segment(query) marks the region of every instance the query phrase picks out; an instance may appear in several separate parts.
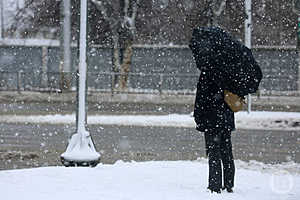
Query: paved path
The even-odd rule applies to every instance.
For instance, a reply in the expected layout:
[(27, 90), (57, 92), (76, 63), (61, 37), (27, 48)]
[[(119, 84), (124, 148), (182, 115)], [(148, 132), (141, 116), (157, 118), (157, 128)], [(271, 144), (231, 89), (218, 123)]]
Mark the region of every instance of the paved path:
[[(117, 160), (134, 160), (138, 161), (153, 160), (190, 160), (205, 156), (204, 147), (203, 135), (192, 128), (152, 127), (108, 126), (98, 126), (94, 125), (88, 127), (92, 135), (97, 149), (102, 155), (102, 163), (113, 163)], [(61, 165), (59, 155), (65, 151), (68, 139), (75, 130), (74, 125), (58, 125), (16, 124), (8, 124), (2, 123), (0, 126), (0, 169), (7, 169), (46, 166), (57, 165)], [(251, 160), (261, 161), (267, 163), (276, 163), (290, 161), (294, 161), (300, 163), (300, 132), (290, 131), (241, 130), (237, 130), (232, 136), (235, 158), (246, 161)]]

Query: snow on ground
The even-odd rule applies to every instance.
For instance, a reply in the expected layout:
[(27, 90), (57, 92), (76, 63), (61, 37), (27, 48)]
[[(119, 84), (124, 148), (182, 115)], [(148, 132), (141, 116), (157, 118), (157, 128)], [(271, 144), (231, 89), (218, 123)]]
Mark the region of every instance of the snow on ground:
[[(187, 115), (171, 114), (169, 115), (92, 115), (88, 117), (88, 124), (111, 125), (121, 125), (144, 126), (156, 126), (179, 127), (196, 127), (192, 115)], [(236, 122), (236, 127), (239, 129), (244, 129), (283, 130), (281, 129), (290, 130), (300, 130), (300, 112), (251, 112), (250, 114), (246, 112), (240, 112), (235, 114)], [(71, 115), (43, 115), (31, 116), (9, 115), (1, 115), (0, 122), (15, 123), (39, 123), (60, 124), (64, 124), (75, 123), (75, 114)]]
[(8, 200), (54, 200), (64, 199), (105, 200), (186, 200), (212, 199), (233, 200), (300, 200), (300, 174), (295, 174), (288, 172), (282, 168), (263, 166), (242, 162), (237, 162), (237, 167), (234, 193), (232, 194), (225, 192), (221, 194), (212, 194), (207, 191), (207, 159), (201, 159), (197, 161), (165, 161), (131, 162), (127, 163), (120, 161), (112, 165), (99, 164), (96, 168), (77, 168), (55, 167), (47, 167), (31, 169), (0, 171), (0, 181), (1, 199)]
[[(119, 161), (113, 165), (100, 164), (95, 168), (82, 168), (48, 167), (29, 169), (12, 170), (0, 171), (0, 191), (1, 199), (17, 200), (21, 199), (26, 200), (80, 199), (91, 200), (169, 200), (217, 199), (228, 200), (251, 200), (255, 199), (274, 200), (300, 200), (300, 164), (291, 162), (275, 165), (265, 164), (254, 161), (246, 162), (236, 160), (236, 179), (234, 193), (211, 194), (206, 190), (207, 184), (207, 159), (200, 159), (196, 161), (162, 161), (136, 162), (125, 162)], [(183, 115), (173, 114), (160, 116), (146, 115), (96, 115), (88, 117), (88, 124), (111, 125), (163, 126), (188, 127), (195, 127), (192, 115)], [(241, 112), (236, 115), (237, 128), (262, 129), (285, 129), (300, 130), (300, 113), (274, 112)], [(18, 116), (4, 115), (0, 117), (0, 122), (15, 123), (45, 123), (56, 124), (75, 123), (75, 115)]]

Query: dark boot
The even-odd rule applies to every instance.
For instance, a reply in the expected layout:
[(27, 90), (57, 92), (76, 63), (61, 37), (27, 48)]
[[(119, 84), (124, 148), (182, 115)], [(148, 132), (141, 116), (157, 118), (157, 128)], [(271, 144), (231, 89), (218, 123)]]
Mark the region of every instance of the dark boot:
[(229, 193), (233, 193), (233, 189), (231, 188), (222, 187), (222, 190), (225, 190)]
[(211, 193), (219, 193), (217, 194), (221, 193), (221, 189), (212, 189), (208, 187), (208, 189), (209, 189)]

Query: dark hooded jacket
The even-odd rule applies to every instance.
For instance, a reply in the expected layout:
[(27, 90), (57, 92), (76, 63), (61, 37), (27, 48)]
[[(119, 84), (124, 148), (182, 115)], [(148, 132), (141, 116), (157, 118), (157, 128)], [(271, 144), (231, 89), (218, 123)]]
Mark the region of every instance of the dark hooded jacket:
[(229, 34), (223, 30), (217, 27), (199, 27), (194, 29), (191, 41), (190, 42), (190, 47), (196, 62), (197, 67), (201, 70), (207, 70), (210, 72), (214, 79), (218, 80), (217, 83), (227, 90), (242, 97), (257, 91), (262, 77), (262, 72), (258, 64), (253, 57), (251, 50), (235, 39)]
[[(197, 87), (194, 111), (194, 118), (197, 125), (197, 130), (202, 132), (207, 131), (212, 131), (225, 130), (231, 131), (235, 129), (234, 114), (225, 102), (224, 99), (224, 89), (229, 89), (224, 87), (224, 84), (220, 84), (224, 82), (223, 75), (221, 71), (217, 70), (222, 63), (225, 63), (220, 53), (221, 49), (215, 49), (218, 48), (220, 41), (214, 38), (210, 40), (206, 38), (204, 39), (197, 35), (199, 31), (194, 31), (192, 39), (190, 43), (190, 48), (192, 49), (194, 57), (197, 67), (201, 71)], [(209, 35), (205, 37), (210, 37)]]
[(199, 79), (197, 86), (197, 90), (196, 95), (194, 111), (194, 118), (197, 125), (196, 129), (202, 132), (214, 130), (216, 131), (221, 130), (227, 129), (225, 130), (231, 131), (235, 129), (234, 114), (227, 105), (224, 100), (224, 89), (221, 87), (219, 87), (215, 80), (211, 77), (209, 71), (202, 70)]

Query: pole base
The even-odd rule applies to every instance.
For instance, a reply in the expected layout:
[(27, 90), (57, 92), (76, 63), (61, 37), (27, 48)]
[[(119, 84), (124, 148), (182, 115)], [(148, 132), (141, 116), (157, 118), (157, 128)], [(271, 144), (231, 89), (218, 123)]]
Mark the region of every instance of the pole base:
[(100, 160), (99, 158), (99, 160), (85, 161), (80, 161), (68, 160), (61, 156), (61, 160), (62, 164), (66, 167), (95, 167), (99, 164)]
[(83, 129), (78, 132), (72, 135), (71, 139), (69, 142), (66, 152), (65, 152), (60, 156), (62, 164), (67, 167), (75, 167), (79, 166), (86, 167), (95, 167), (100, 161), (101, 156), (100, 155), (96, 150), (94, 146), (94, 143), (92, 139), (90, 133)]

